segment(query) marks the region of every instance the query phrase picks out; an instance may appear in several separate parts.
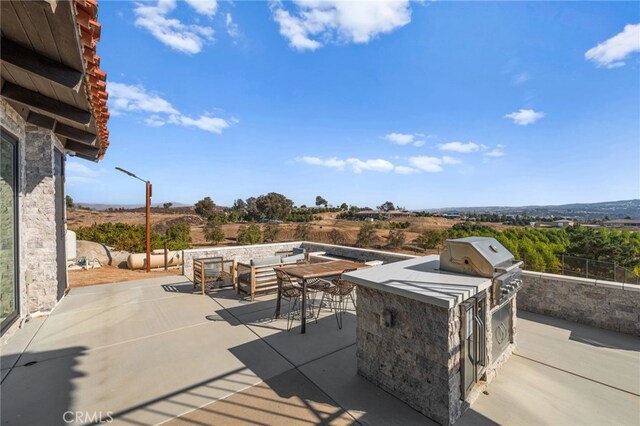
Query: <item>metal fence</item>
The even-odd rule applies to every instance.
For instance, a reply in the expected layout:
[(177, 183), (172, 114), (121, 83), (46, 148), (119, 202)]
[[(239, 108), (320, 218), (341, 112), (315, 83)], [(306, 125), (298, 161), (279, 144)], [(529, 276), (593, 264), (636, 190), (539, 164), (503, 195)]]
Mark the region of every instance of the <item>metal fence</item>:
[[(547, 271), (545, 272), (560, 273), (564, 275), (584, 278), (597, 279), (631, 284), (640, 285), (640, 277), (628, 268), (622, 267), (615, 263), (564, 255), (558, 255), (561, 271)], [(525, 270), (526, 268), (526, 260), (525, 258)]]

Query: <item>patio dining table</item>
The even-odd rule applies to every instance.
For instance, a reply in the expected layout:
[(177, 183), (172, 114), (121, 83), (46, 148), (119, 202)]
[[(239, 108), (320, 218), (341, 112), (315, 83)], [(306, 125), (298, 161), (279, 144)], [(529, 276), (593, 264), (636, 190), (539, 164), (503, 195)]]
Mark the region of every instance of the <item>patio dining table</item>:
[[(339, 275), (345, 270), (365, 268), (370, 266), (363, 263), (341, 260), (310, 264), (297, 264), (289, 266), (282, 266), (274, 268), (274, 270), (282, 270), (292, 277), (302, 280), (301, 313), (301, 333), (306, 333), (306, 306), (307, 280), (315, 278), (321, 278)], [(278, 290), (275, 317), (279, 317), (280, 313), (281, 303), (282, 283), (278, 279)]]

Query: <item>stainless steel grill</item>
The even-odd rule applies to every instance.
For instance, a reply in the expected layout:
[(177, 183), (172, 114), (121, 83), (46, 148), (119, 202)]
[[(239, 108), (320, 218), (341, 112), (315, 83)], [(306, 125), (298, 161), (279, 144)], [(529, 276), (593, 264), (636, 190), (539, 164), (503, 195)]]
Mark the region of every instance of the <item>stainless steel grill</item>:
[(440, 256), (440, 270), (489, 278), (493, 279), (492, 290), (492, 301), (494, 306), (504, 303), (511, 299), (522, 285), (522, 281), (520, 278), (522, 261), (516, 261), (513, 255), (501, 244), (495, 238), (483, 237), (469, 237), (465, 238), (447, 240), (447, 248)]

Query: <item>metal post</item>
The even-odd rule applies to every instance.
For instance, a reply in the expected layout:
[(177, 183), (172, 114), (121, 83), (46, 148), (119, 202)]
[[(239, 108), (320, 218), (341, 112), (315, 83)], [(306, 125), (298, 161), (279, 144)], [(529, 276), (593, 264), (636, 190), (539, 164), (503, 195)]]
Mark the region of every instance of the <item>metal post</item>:
[(152, 190), (152, 186), (150, 181), (146, 181), (146, 272), (150, 272), (151, 250), (151, 239), (150, 216), (151, 204)]
[(165, 271), (168, 270), (168, 245), (166, 239), (164, 242), (164, 267)]
[(586, 259), (586, 278), (589, 278), (589, 259)]

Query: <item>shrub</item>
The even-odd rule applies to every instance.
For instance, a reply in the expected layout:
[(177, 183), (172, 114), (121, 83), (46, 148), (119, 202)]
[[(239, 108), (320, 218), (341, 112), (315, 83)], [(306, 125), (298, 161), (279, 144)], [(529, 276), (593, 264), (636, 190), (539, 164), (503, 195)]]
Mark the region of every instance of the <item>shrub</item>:
[(417, 237), (415, 241), (417, 246), (422, 249), (436, 249), (442, 242), (445, 236), (441, 232), (437, 231), (425, 231)]
[(268, 242), (273, 242), (277, 240), (280, 233), (280, 228), (278, 224), (273, 223), (269, 223), (265, 225), (264, 230), (264, 240)]
[(263, 242), (263, 238), (262, 231), (259, 225), (255, 224), (252, 224), (248, 226), (243, 225), (239, 227), (236, 240), (240, 244), (258, 244)]
[(180, 223), (169, 226), (165, 232), (165, 238), (167, 242), (167, 246), (169, 250), (181, 250), (186, 249), (191, 247), (192, 238), (191, 237), (190, 226), (186, 223)]
[(398, 248), (403, 246), (406, 240), (406, 236), (404, 231), (399, 229), (394, 229), (390, 231), (390, 232), (387, 238), (387, 246), (390, 248)]
[(224, 233), (220, 224), (213, 221), (207, 222), (204, 232), (204, 236), (207, 241), (212, 243), (212, 244), (216, 245), (221, 242), (224, 241), (225, 237)]
[(310, 231), (310, 225), (307, 223), (302, 223), (296, 226), (294, 237), (297, 240), (307, 240), (309, 239)]
[(338, 230), (334, 228), (329, 233), (329, 240), (330, 240), (332, 244), (338, 245), (345, 244), (346, 242), (346, 238), (344, 234)]
[(375, 227), (373, 223), (364, 223), (361, 227), (356, 240), (356, 246), (361, 247), (365, 247), (370, 245), (374, 243), (377, 239), (375, 232)]
[[(146, 229), (144, 225), (133, 225), (121, 223), (106, 223), (102, 224), (95, 224), (89, 227), (81, 227), (76, 230), (78, 240), (84, 240), (96, 242), (111, 246), (118, 250), (122, 250), (135, 253), (146, 251)], [(181, 223), (168, 227), (164, 235), (152, 229), (151, 232), (151, 249), (159, 249), (164, 247), (165, 238), (167, 239), (168, 247), (172, 250), (180, 250), (192, 247), (191, 246), (190, 228), (187, 224)]]

